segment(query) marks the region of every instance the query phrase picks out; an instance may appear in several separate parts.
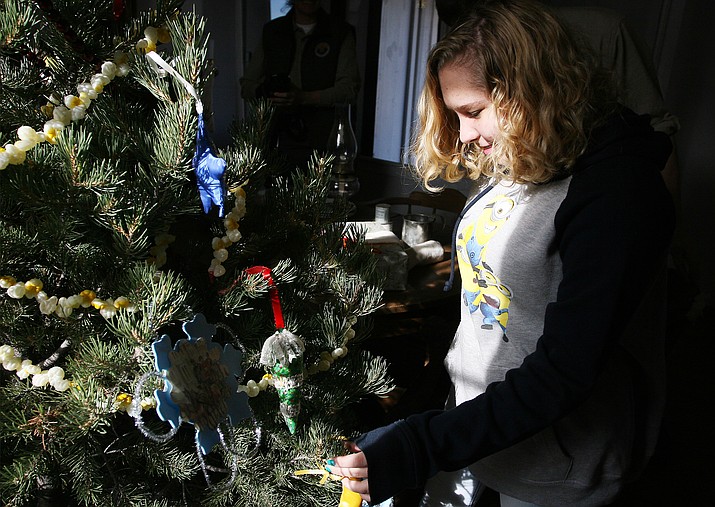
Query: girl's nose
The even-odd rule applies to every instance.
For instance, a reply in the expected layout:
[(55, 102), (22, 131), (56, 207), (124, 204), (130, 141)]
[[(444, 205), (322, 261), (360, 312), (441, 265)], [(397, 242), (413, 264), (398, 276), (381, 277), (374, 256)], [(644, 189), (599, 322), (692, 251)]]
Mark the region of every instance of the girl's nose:
[(479, 134), (473, 123), (467, 119), (460, 119), (460, 141), (465, 144), (476, 141), (479, 136)]

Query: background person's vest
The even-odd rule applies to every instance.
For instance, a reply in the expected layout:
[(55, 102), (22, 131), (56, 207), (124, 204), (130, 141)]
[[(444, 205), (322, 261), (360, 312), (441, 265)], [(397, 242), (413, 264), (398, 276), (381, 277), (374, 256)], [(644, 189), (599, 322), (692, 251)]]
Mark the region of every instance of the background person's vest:
[[(313, 91), (328, 88), (334, 85), (341, 45), (348, 31), (353, 29), (351, 25), (341, 21), (332, 19), (324, 12), (320, 10), (316, 27), (308, 36), (301, 58), (301, 83), (293, 83), (303, 91)], [(263, 32), (264, 64), (265, 76), (282, 75), (288, 75), (291, 70), (296, 49), (292, 11), (285, 16), (276, 19), (265, 25)]]

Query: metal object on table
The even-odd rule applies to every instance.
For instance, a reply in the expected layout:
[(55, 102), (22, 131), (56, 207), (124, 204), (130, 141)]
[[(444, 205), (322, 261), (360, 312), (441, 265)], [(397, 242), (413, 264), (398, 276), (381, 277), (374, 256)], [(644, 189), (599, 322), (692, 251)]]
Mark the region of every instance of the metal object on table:
[(430, 236), (432, 224), (435, 220), (436, 216), (416, 213), (404, 215), (403, 219), (402, 234), (401, 236), (403, 241), (410, 247), (423, 243), (430, 239)]

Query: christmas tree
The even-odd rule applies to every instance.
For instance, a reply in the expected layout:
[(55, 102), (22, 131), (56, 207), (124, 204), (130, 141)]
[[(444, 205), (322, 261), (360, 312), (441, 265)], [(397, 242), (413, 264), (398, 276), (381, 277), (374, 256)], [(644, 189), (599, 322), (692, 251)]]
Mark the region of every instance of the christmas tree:
[(360, 348), (371, 329), (370, 315), (381, 303), (381, 280), (372, 255), (359, 232), (345, 226), (348, 204), (328, 199), (330, 160), (316, 153), (307, 171), (288, 171), (266, 141), (272, 109), (258, 102), (250, 119), (233, 127), (230, 147), (214, 148), (203, 126), (202, 92), (211, 75), (203, 20), (181, 9), (180, 1), (161, 1), (149, 12), (130, 15), (122, 2), (103, 0), (1, 0), (0, 5), (0, 355), (0, 497), (4, 506), (36, 505), (44, 496), (53, 505), (213, 505), (272, 506), (337, 505), (341, 485), (322, 472), (325, 459), (344, 452), (341, 440), (362, 429), (355, 408), (359, 399), (391, 389), (384, 361)]

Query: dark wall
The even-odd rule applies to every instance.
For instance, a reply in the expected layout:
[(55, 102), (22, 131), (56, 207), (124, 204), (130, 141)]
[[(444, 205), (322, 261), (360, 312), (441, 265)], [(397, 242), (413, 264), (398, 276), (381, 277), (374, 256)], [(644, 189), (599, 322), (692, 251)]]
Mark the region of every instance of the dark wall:
[(679, 166), (681, 219), (680, 240), (684, 245), (692, 277), (701, 291), (702, 300), (712, 305), (715, 300), (715, 264), (712, 260), (715, 249), (715, 124), (713, 118), (715, 99), (712, 92), (715, 88), (715, 38), (711, 35), (715, 21), (715, 3), (711, 0), (631, 0), (627, 2), (616, 0), (552, 0), (553, 4), (596, 5), (611, 8), (624, 14), (630, 26), (651, 50), (666, 105), (672, 114), (679, 118), (681, 129), (674, 137)]
[(639, 33), (644, 42), (653, 50), (657, 46), (656, 41), (661, 19), (661, 14), (664, 4), (669, 4), (670, 0), (562, 0), (542, 0), (547, 4), (557, 6), (572, 6), (576, 5), (591, 6), (597, 6), (612, 9), (623, 14), (627, 19), (630, 26)]
[(669, 106), (680, 119), (681, 129), (677, 136), (677, 144), (681, 173), (683, 223), (687, 236), (694, 274), (707, 298), (708, 302), (712, 304), (715, 294), (715, 198), (715, 99), (713, 92), (715, 88), (715, 39), (712, 34), (715, 21), (715, 3), (710, 0), (689, 0), (684, 2), (681, 24), (674, 42), (673, 52), (675, 56), (664, 95)]

